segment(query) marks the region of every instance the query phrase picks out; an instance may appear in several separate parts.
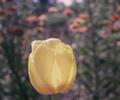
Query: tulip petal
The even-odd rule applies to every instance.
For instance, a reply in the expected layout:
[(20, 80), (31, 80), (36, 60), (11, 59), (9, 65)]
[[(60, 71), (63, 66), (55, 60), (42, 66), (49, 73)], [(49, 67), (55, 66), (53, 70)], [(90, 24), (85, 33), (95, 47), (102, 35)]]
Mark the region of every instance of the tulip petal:
[(31, 58), (32, 54), (30, 54), (29, 58), (28, 67), (29, 65), (28, 70), (29, 74), (28, 72), (30, 79), (30, 80), (33, 86), (39, 93), (46, 94), (52, 94), (52, 92), (49, 87), (45, 85), (44, 81), (41, 80), (39, 75), (36, 70), (36, 69), (32, 63)]
[(32, 53), (34, 53), (36, 49), (42, 42), (41, 40), (36, 40), (31, 43), (32, 45)]
[[(46, 46), (46, 43), (43, 43), (40, 45), (39, 46), (35, 52), (33, 56), (33, 60), (34, 60), (33, 62), (39, 74), (40, 77), (41, 75), (42, 80), (43, 80), (47, 83), (48, 83), (49, 86), (54, 89), (55, 92), (58, 82), (58, 81), (61, 75), (59, 75), (60, 73), (59, 66), (58, 68), (56, 63), (55, 65), (55, 56), (51, 49)], [(54, 72), (54, 76), (53, 78), (53, 74)]]
[(76, 72), (76, 64), (72, 49), (71, 48), (70, 46), (66, 45), (66, 51), (62, 52), (64, 53), (60, 53), (56, 54), (56, 56), (57, 62), (60, 67), (63, 74), (62, 75), (62, 85), (65, 86), (61, 89), (63, 92), (68, 90), (71, 86), (72, 85), (74, 80), (75, 80)]

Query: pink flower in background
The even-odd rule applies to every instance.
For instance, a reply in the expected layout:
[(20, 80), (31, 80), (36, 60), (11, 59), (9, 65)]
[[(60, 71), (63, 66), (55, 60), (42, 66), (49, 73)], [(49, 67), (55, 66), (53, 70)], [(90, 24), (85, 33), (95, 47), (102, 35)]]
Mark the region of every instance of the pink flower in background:
[(6, 11), (4, 8), (0, 8), (0, 15), (4, 15), (6, 12)]
[(48, 9), (48, 13), (54, 13), (58, 12), (58, 9), (55, 7), (51, 7), (49, 8)]
[(120, 12), (120, 4), (116, 9), (116, 11)]
[(12, 11), (16, 11), (17, 9), (17, 5), (16, 4), (12, 4), (10, 7), (10, 8)]
[(79, 3), (83, 3), (85, 1), (83, 0), (75, 0), (75, 2)]
[(71, 16), (75, 13), (74, 12), (71, 8), (66, 8), (63, 13), (65, 17), (66, 16)]
[(82, 26), (84, 27), (80, 27), (78, 30), (78, 32), (83, 33), (87, 32), (88, 31), (88, 27), (86, 26)]
[(46, 21), (47, 20), (47, 16), (44, 14), (43, 14), (39, 16), (38, 19), (40, 21)]
[(26, 20), (28, 23), (32, 23), (37, 22), (37, 16), (31, 15), (32, 16), (28, 16), (26, 19)]
[(86, 13), (82, 13), (79, 15), (79, 19), (80, 18), (84, 20), (88, 20), (89, 19), (89, 15)]

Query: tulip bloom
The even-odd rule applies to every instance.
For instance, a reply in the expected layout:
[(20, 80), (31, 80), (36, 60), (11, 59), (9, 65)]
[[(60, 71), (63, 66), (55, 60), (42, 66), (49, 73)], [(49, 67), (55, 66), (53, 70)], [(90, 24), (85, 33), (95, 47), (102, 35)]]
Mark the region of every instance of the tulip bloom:
[(76, 75), (76, 63), (72, 48), (68, 45), (64, 44), (61, 40), (54, 38), (50, 38), (52, 39), (42, 40), (44, 41), (38, 40), (36, 40), (32, 42), (32, 51), (29, 56), (28, 67), (29, 75), (31, 83), (33, 86), (39, 93), (48, 95), (52, 94), (61, 93), (68, 91), (69, 89), (72, 85), (75, 79)]

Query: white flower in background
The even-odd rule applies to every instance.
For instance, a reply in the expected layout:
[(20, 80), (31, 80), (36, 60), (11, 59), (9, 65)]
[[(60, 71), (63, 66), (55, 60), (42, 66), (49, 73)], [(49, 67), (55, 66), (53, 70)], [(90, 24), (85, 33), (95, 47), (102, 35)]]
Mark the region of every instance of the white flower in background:
[(67, 6), (71, 6), (74, 0), (57, 0), (57, 3), (62, 3), (66, 5)]
[(38, 3), (40, 1), (38, 0), (32, 0), (34, 4), (35, 3)]
[(75, 0), (75, 2), (79, 3), (83, 3), (83, 0)]

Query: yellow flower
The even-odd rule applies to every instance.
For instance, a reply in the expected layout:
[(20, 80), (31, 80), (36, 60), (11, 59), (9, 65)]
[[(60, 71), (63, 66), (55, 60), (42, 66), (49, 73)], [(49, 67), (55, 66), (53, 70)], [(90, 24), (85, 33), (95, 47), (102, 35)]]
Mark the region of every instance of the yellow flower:
[(29, 75), (31, 83), (33, 86), (39, 93), (48, 95), (52, 94), (61, 93), (68, 91), (69, 89), (72, 85), (75, 79), (76, 75), (76, 63), (72, 48), (68, 45), (64, 44), (61, 40), (54, 38), (50, 38), (52, 39), (42, 40), (44, 41), (37, 40), (33, 41), (32, 44), (32, 51), (30, 54), (28, 63), (28, 67)]

